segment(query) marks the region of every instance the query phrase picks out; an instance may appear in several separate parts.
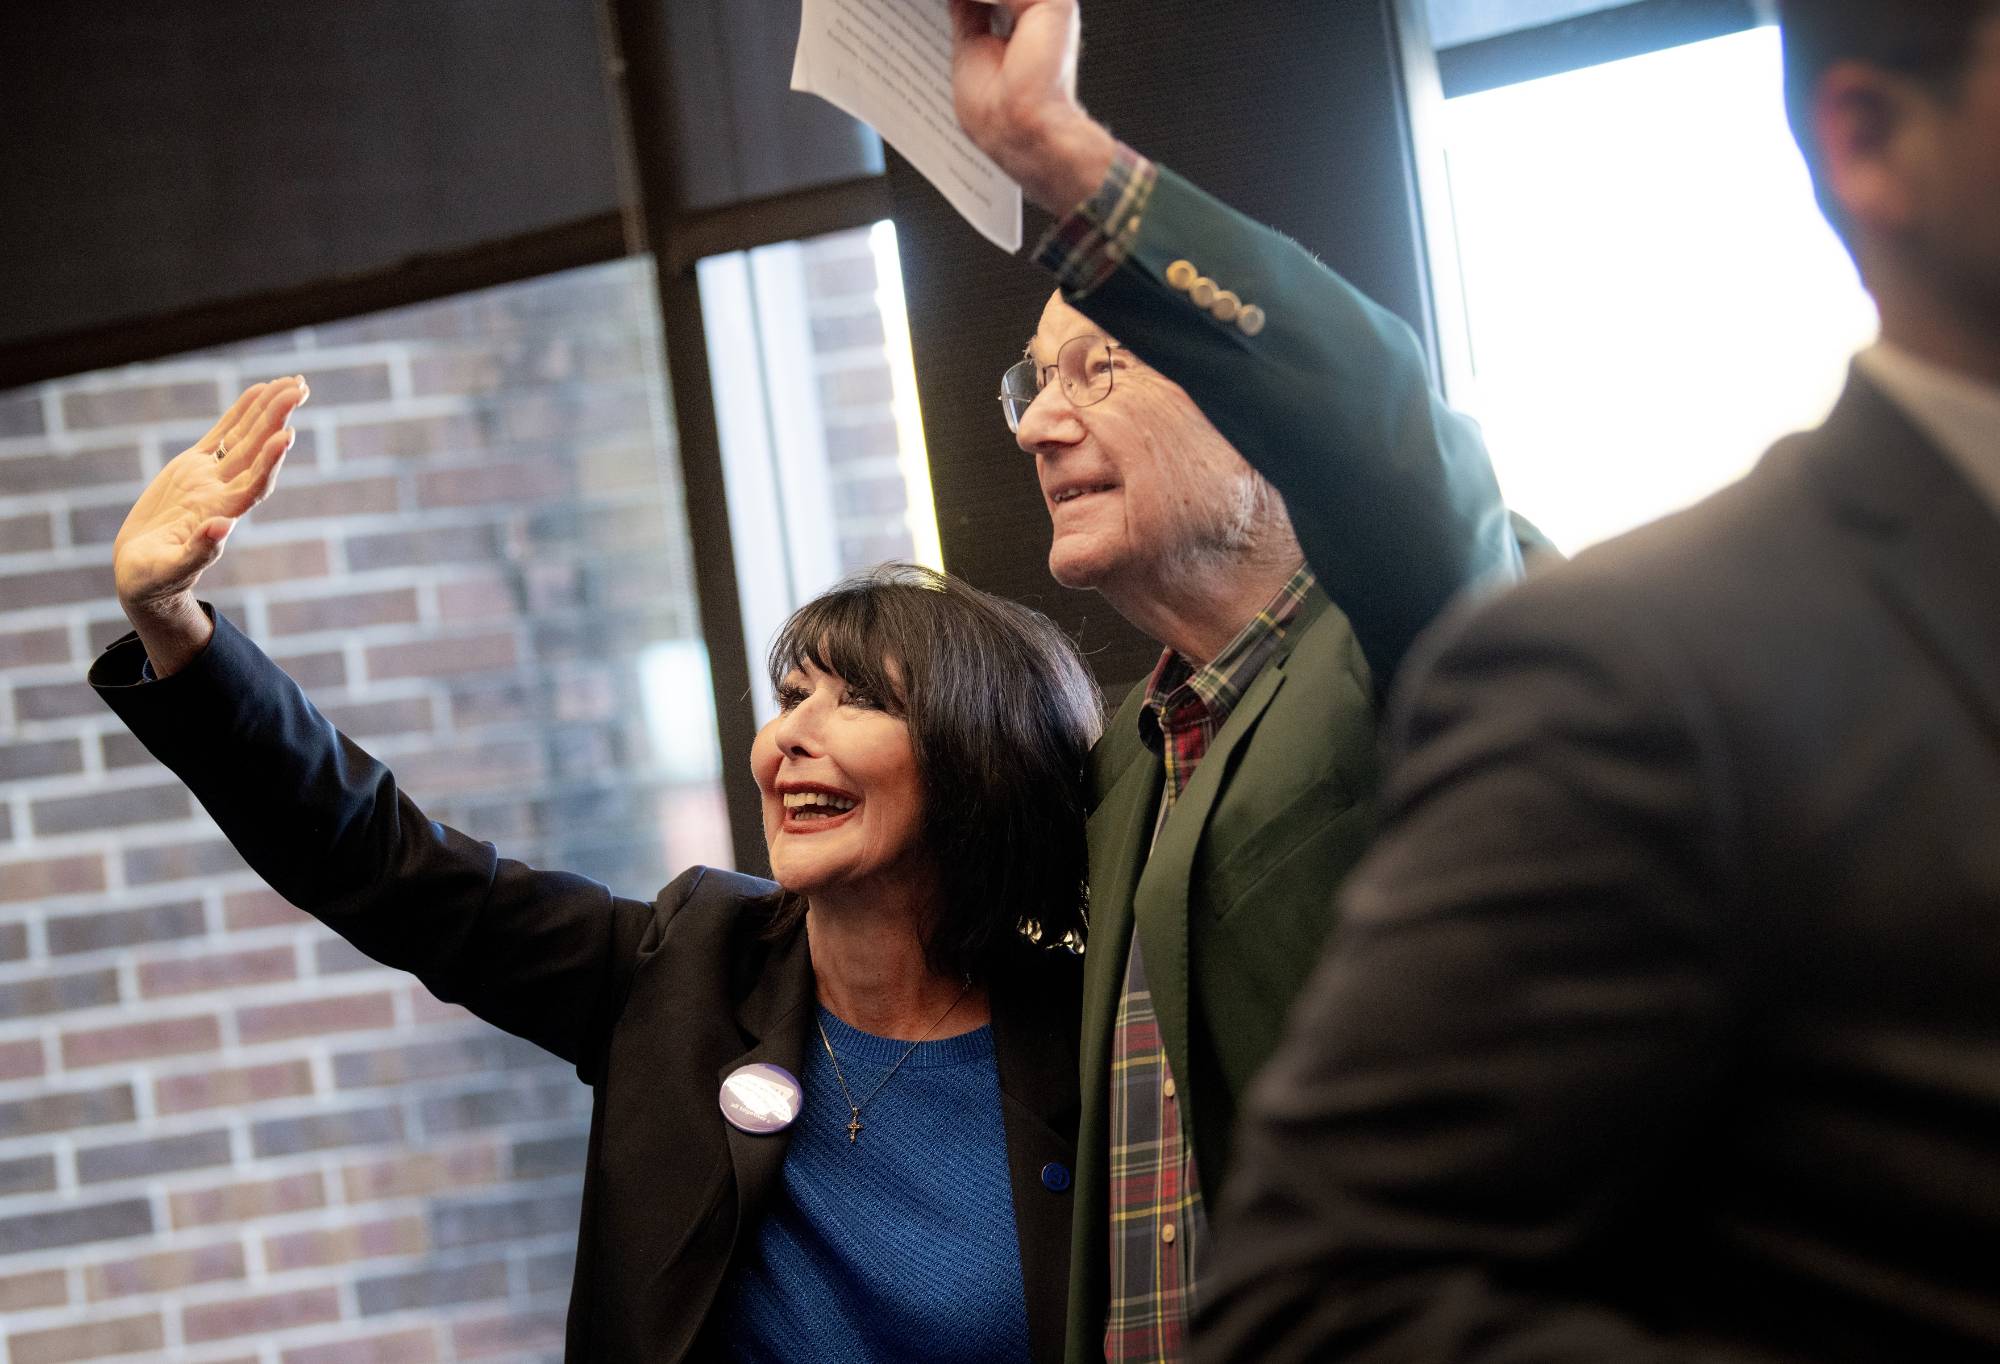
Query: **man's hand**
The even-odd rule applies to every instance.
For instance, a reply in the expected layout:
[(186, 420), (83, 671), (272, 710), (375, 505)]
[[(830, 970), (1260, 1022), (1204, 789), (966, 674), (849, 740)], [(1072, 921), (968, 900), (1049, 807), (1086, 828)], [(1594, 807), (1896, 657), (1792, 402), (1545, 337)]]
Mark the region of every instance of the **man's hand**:
[(251, 386), (197, 444), (168, 462), (139, 498), (117, 534), (114, 546), (114, 579), (120, 604), (144, 643), (157, 675), (165, 676), (182, 666), (205, 646), (213, 627), (194, 601), (193, 590), (202, 572), (222, 554), (224, 541), (239, 519), (271, 492), (280, 465), (296, 434), (287, 423), (308, 392), (303, 377), (293, 376)]
[[(951, 0), (954, 35), (953, 74), (955, 111), (968, 136), (1021, 186), (1027, 197), (1051, 213), (1066, 214), (1096, 191), (1110, 167), (1114, 144), (1109, 132), (1084, 112), (1075, 95), (1081, 21), (1075, 0), (1002, 0), (997, 6), (973, 0)], [(996, 9), (1012, 21), (1006, 38), (992, 31)]]

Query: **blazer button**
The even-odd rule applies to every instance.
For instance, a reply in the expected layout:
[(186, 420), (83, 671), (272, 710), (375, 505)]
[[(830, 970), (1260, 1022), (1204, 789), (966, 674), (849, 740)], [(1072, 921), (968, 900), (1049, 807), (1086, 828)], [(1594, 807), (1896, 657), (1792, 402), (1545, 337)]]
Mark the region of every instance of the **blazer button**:
[(1253, 304), (1242, 306), (1236, 317), (1236, 325), (1245, 336), (1255, 337), (1264, 329), (1266, 321), (1264, 310)]
[(1068, 1191), (1073, 1180), (1070, 1169), (1059, 1162), (1049, 1162), (1041, 1169), (1041, 1178), (1044, 1185), (1049, 1191), (1060, 1194)]
[(1198, 272), (1191, 262), (1185, 259), (1177, 259), (1168, 266), (1165, 275), (1167, 283), (1175, 290), (1185, 292), (1198, 276)]
[(1219, 322), (1227, 324), (1236, 320), (1242, 309), (1241, 300), (1233, 291), (1221, 290), (1216, 293), (1209, 306), (1210, 313)]
[(1188, 295), (1192, 303), (1198, 308), (1206, 310), (1210, 307), (1216, 297), (1217, 287), (1213, 279), (1203, 276), (1194, 280), (1188, 287)]

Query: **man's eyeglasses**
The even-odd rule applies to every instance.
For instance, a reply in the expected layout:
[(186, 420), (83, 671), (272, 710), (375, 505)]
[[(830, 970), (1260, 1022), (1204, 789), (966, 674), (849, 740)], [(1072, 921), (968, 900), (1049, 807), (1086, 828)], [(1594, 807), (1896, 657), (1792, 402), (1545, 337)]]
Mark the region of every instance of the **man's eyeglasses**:
[(1086, 334), (1071, 338), (1059, 348), (1055, 365), (1040, 366), (1031, 358), (1024, 358), (1002, 373), (999, 398), (1010, 431), (1017, 432), (1023, 417), (1040, 392), (1052, 381), (1059, 382), (1064, 395), (1073, 407), (1081, 408), (1100, 402), (1112, 391), (1116, 345), (1100, 336)]

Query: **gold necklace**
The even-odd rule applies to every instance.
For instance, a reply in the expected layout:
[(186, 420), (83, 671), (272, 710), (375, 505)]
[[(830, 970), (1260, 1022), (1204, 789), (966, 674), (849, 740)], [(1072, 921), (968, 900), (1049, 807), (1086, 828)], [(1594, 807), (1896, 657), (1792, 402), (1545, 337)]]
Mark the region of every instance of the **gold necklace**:
[(835, 1052), (822, 1022), (816, 1020), (824, 1048), (833, 1066), (838, 1084), (850, 1108), (850, 1120), (846, 1127), (851, 1144), (855, 1144), (864, 1125), (860, 1119), (860, 1112), (884, 1087), (909, 1057), (956, 1009), (969, 991), (972, 982), (968, 975), (961, 990), (944, 1013), (940, 1015), (918, 1039), (910, 1044), (877, 1085), (858, 1104), (854, 1099), (845, 1079)]

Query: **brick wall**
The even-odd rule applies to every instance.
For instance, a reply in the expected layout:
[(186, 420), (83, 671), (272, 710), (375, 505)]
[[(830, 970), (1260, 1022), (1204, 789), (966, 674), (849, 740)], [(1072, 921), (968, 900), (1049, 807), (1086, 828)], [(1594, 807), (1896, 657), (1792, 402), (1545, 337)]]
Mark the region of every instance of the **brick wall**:
[(427, 810), (525, 859), (594, 874), (627, 894), (648, 895), (684, 864), (728, 857), (715, 784), (661, 766), (640, 692), (646, 651), (696, 629), (646, 265), (625, 262), (183, 358), (0, 394), (0, 1310), (10, 1364), (126, 1357), (275, 1364), (555, 1358), (569, 1279), (588, 1095), (567, 1068), (375, 966), (260, 886), (172, 777), (156, 766), (81, 682), (89, 657), (124, 628), (110, 593), (109, 540), (146, 476), (195, 437), (244, 382), (297, 369), (314, 392), (278, 493), (234, 537), (206, 592), (279, 658), (341, 726), (387, 760)]
[(877, 271), (866, 228), (827, 235), (804, 242), (807, 303), (841, 563), (846, 571), (913, 557), (913, 540), (906, 520), (910, 498), (899, 460), (899, 434), (893, 412), (893, 382), (884, 349), (885, 335), (877, 294)]

